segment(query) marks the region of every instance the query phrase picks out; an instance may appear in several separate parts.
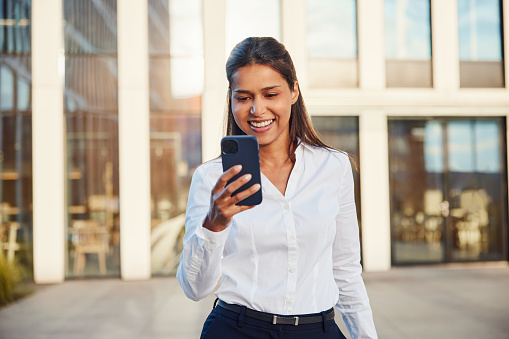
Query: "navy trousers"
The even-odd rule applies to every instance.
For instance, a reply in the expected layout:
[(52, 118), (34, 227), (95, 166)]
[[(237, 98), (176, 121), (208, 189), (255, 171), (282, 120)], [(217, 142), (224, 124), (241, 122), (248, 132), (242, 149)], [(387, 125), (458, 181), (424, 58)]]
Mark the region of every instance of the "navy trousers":
[(338, 327), (334, 320), (318, 323), (298, 325), (283, 325), (279, 324), (275, 325), (271, 323), (244, 316), (243, 312), (239, 313), (227, 310), (217, 305), (209, 315), (204, 324), (200, 339), (266, 339), (346, 339)]

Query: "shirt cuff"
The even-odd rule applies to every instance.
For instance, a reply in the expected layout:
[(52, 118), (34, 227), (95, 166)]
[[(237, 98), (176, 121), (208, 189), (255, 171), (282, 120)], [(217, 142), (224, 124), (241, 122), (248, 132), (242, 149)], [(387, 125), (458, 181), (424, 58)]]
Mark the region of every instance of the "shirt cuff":
[(202, 226), (197, 228), (196, 232), (197, 236), (206, 241), (203, 246), (210, 250), (214, 250), (224, 246), (229, 235), (231, 227), (231, 225), (221, 231), (215, 232), (209, 230)]

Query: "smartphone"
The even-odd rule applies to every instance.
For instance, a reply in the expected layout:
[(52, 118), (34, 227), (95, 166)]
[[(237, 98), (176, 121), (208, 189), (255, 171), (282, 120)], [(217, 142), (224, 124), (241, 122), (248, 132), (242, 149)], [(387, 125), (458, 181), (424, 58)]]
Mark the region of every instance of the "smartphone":
[[(258, 142), (255, 136), (240, 135), (242, 136), (228, 136), (221, 139), (221, 154), (223, 169), (225, 171), (236, 165), (242, 165), (242, 171), (227, 182), (229, 184), (238, 178), (248, 173), (252, 175), (251, 180), (235, 191), (232, 195), (232, 197), (257, 183), (261, 185), (260, 163)], [(259, 205), (262, 201), (262, 192), (261, 188), (257, 192), (243, 200), (239, 201), (236, 205)]]

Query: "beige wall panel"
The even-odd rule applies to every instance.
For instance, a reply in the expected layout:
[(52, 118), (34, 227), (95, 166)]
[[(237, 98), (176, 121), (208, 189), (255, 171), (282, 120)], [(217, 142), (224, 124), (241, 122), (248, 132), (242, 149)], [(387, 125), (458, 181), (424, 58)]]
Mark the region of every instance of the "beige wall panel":
[(282, 4), (282, 41), (290, 54), (296, 70), (300, 88), (306, 90), (309, 86), (307, 66), (308, 59), (307, 52), (307, 13), (306, 4), (307, 0), (281, 0)]
[(361, 89), (380, 90), (384, 89), (386, 81), (385, 76), (385, 44), (384, 11), (384, 0), (357, 0), (358, 26), (358, 50), (359, 72), (359, 86)]
[(359, 143), (360, 149), (361, 179), (362, 247), (363, 266), (366, 271), (385, 271), (390, 269), (391, 265), (390, 213), (390, 206), (388, 158), (388, 146), (387, 115), (382, 111), (362, 111), (359, 117)]
[(456, 90), (459, 88), (459, 57), (458, 8), (457, 0), (431, 0), (432, 59), (433, 65), (433, 80), (435, 89), (447, 91)]
[(64, 170), (64, 125), (63, 102), (63, 45), (62, 0), (32, 1), (32, 100), (32, 139), (33, 173), (33, 237), (34, 279), (36, 283), (54, 283), (63, 281), (65, 276), (65, 231)]

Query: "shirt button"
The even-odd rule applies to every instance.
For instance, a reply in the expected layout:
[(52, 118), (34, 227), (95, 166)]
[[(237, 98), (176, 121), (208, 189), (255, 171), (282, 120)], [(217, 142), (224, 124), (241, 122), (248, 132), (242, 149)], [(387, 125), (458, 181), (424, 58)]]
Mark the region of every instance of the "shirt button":
[(289, 306), (292, 305), (292, 300), (287, 299), (285, 303), (287, 303), (285, 304)]
[(195, 257), (192, 259), (193, 263), (198, 264), (199, 262), (198, 258)]
[(294, 234), (290, 234), (289, 236), (290, 240), (295, 240), (295, 235)]
[(285, 210), (289, 210), (290, 209), (288, 204), (285, 204), (284, 207)]
[(210, 239), (209, 241), (211, 245), (215, 245), (216, 244), (216, 240), (214, 239)]
[(289, 270), (290, 273), (295, 273), (296, 269), (293, 267), (292, 266)]

